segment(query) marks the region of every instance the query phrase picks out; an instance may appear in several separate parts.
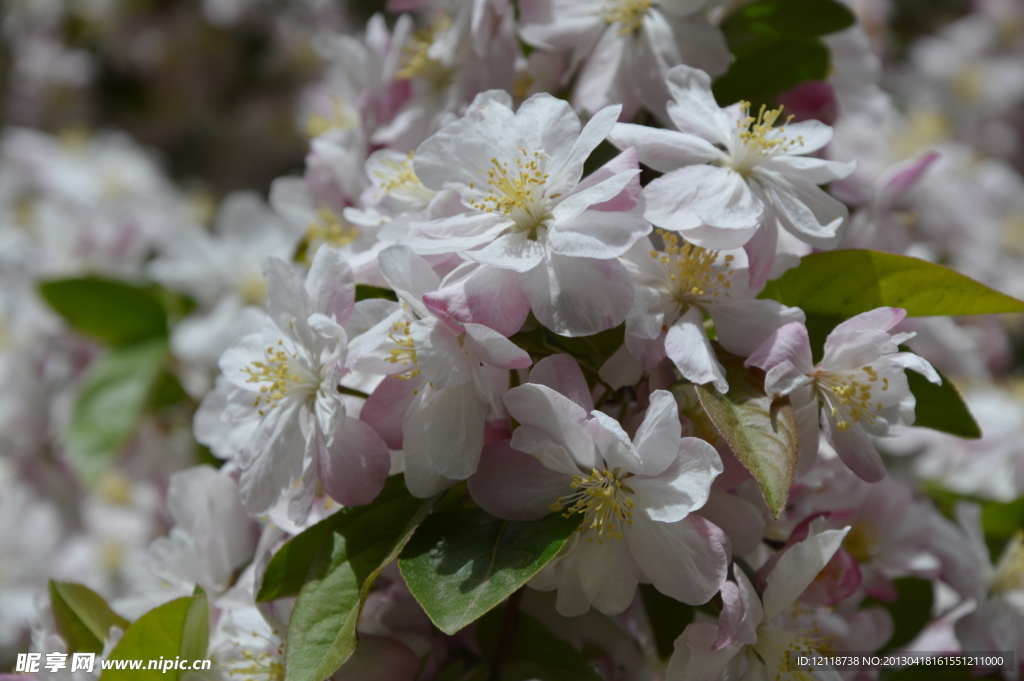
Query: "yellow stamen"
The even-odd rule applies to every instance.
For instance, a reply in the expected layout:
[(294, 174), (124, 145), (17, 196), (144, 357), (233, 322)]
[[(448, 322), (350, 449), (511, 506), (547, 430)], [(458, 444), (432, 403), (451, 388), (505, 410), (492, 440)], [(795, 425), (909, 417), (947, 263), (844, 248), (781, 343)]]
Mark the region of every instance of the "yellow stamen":
[(557, 502), (551, 505), (551, 510), (558, 512), (566, 511), (562, 515), (567, 518), (576, 512), (584, 515), (584, 521), (579, 530), (596, 529), (599, 543), (603, 543), (603, 537), (620, 540), (625, 536), (615, 521), (623, 521), (627, 524), (632, 524), (631, 518), (634, 501), (625, 494), (633, 491), (621, 483), (633, 474), (621, 474), (619, 469), (599, 471), (595, 468), (589, 476), (574, 475), (570, 486), (575, 492), (567, 496), (559, 498)]

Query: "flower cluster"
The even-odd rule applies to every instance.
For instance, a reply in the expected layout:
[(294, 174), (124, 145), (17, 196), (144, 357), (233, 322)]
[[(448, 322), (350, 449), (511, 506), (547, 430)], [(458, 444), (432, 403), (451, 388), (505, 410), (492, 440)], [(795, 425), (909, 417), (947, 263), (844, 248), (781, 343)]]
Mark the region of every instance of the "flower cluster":
[[(1024, 550), (1019, 509), (1024, 490), (1024, 393), (1013, 379), (1022, 329), (1010, 312), (1024, 312), (1023, 178), (1015, 169), (1014, 112), (1024, 105), (1024, 10), (995, 0), (913, 44), (893, 66), (883, 0), (848, 6), (834, 0), (733, 4), (702, 0), (394, 0), (360, 24), (358, 7), (328, 9), (308, 0), (283, 10), (257, 0), (205, 0), (207, 31), (275, 30), (275, 49), (318, 56), (325, 68), (285, 113), (308, 142), (303, 173), (274, 178), (267, 193), (233, 190), (218, 201), (168, 177), (158, 158), (122, 134), (6, 127), (0, 138), (0, 568), (0, 669), (35, 674), (24, 653), (96, 653), (100, 661), (202, 655), (214, 662), (203, 679), (423, 681), (480, 678), (651, 680), (876, 678), (833, 669), (789, 670), (787, 651), (1015, 652), (1018, 668), (975, 668), (975, 674), (1017, 679), (1024, 665)], [(15, 49), (12, 108), (27, 123), (55, 85), (93, 82), (88, 55), (59, 37), (65, 23), (115, 31), (117, 11), (57, 1), (15, 4), (0, 28)], [(96, 680), (100, 668), (59, 672), (75, 681)], [(54, 69), (40, 72), (37, 52), (49, 49)], [(152, 26), (156, 54), (167, 36)]]

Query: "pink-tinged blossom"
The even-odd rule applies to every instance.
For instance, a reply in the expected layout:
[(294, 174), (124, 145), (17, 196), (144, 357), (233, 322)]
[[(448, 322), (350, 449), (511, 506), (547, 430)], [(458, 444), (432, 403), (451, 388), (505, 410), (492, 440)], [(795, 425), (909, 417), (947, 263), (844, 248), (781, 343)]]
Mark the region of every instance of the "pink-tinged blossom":
[(557, 608), (565, 616), (580, 615), (593, 606), (606, 614), (619, 614), (632, 602), (639, 582), (650, 582), (661, 592), (687, 603), (703, 603), (713, 596), (725, 578), (729, 551), (727, 538), (717, 526), (692, 513), (706, 503), (712, 481), (723, 469), (717, 452), (703, 440), (682, 437), (676, 401), (668, 391), (655, 391), (645, 418), (632, 441), (616, 420), (594, 409), (581, 372), (570, 356), (550, 356), (535, 367), (531, 379), (545, 382), (524, 384), (505, 393), (505, 406), (519, 425), (510, 441), (494, 443), (485, 450), (478, 473), (468, 483), (475, 502), (497, 517), (519, 520), (537, 520), (554, 512), (583, 515), (582, 524), (558, 555), (530, 584), (543, 591), (558, 589)]
[[(1024, 648), (1024, 533), (1019, 529), (1006, 545), (996, 563), (992, 563), (981, 523), (981, 506), (961, 501), (955, 509), (956, 524), (937, 516), (930, 538), (932, 550), (942, 562), (942, 579), (968, 601), (973, 601), (974, 609), (955, 623), (956, 634), (963, 650), (1014, 650), (1019, 658)], [(1024, 670), (1024, 664), (1018, 663), (1019, 670), (1009, 678), (1019, 678), (1019, 672)]]
[(649, 239), (641, 239), (622, 258), (632, 275), (636, 289), (633, 307), (626, 321), (625, 346), (648, 372), (667, 356), (686, 379), (698, 384), (712, 383), (722, 394), (728, 391), (725, 371), (717, 358), (708, 336), (704, 315), (709, 315), (714, 323), (718, 341), (728, 352), (748, 357), (771, 333), (787, 323), (804, 321), (804, 312), (770, 300), (756, 300), (756, 292), (747, 285), (748, 273), (742, 251), (724, 254), (681, 241), (676, 235), (659, 230), (665, 250), (656, 250)]
[(677, 131), (630, 124), (616, 124), (608, 139), (621, 148), (636, 147), (640, 162), (665, 174), (644, 187), (645, 217), (658, 227), (680, 232), (686, 240), (710, 250), (744, 247), (749, 257), (751, 286), (757, 288), (767, 280), (775, 261), (780, 226), (796, 238), (816, 248), (831, 249), (838, 244), (849, 210), (817, 186), (850, 175), (855, 165), (807, 156), (823, 148), (831, 139), (833, 129), (815, 120), (791, 123), (782, 118), (782, 110), (762, 110), (754, 116), (746, 102), (723, 109), (715, 102), (708, 73), (685, 66), (676, 66), (667, 75), (672, 98), (667, 110)]
[(722, 32), (706, 18), (705, 10), (719, 3), (715, 0), (678, 1), (662, 0), (520, 0), (520, 33), (526, 42), (541, 50), (567, 53), (571, 62), (566, 78), (576, 75), (571, 102), (577, 110), (595, 112), (612, 104), (622, 103), (624, 119), (632, 119), (642, 105), (662, 117), (668, 96), (664, 79), (671, 68), (680, 64), (690, 64), (716, 76), (725, 72), (731, 60)]
[(404, 246), (391, 246), (382, 252), (379, 259), (381, 274), (403, 303), (401, 308), (376, 327), (382, 344), (359, 361), (358, 369), (386, 376), (366, 402), (360, 417), (376, 429), (390, 448), (403, 450), (407, 485), (414, 495), (426, 497), (475, 472), (485, 442), (487, 421), (505, 416), (500, 400), (509, 383), (508, 371), (528, 367), (532, 361), (527, 353), (491, 328), (475, 323), (461, 324), (446, 315), (434, 313), (423, 304), (424, 294), (435, 290), (441, 282), (425, 260)]
[(514, 113), (508, 93), (493, 91), (477, 97), (465, 117), (450, 123), (416, 150), (414, 171), (428, 189), (457, 191), (466, 209), (462, 213), (421, 224), (404, 241), (420, 255), (458, 253), (470, 262), (452, 272), (437, 293), (428, 296), (428, 303), (461, 321), (487, 325), (508, 336), (518, 330), (531, 309), (542, 324), (562, 335), (588, 335), (616, 326), (625, 319), (633, 300), (633, 285), (618, 257), (652, 229), (640, 214), (638, 169), (633, 152), (627, 151), (581, 181), (584, 162), (606, 135), (618, 117), (618, 106), (601, 110), (584, 127), (567, 103), (546, 94), (532, 96)]
[[(912, 488), (899, 479), (888, 477), (875, 483), (866, 483), (844, 466), (842, 461), (834, 458), (816, 464), (800, 478), (801, 482), (792, 490), (787, 516), (805, 519), (794, 531), (790, 543), (798, 540), (806, 531), (801, 528), (812, 519), (821, 517), (829, 528), (851, 527), (842, 547), (833, 559), (832, 568), (840, 568), (842, 561), (849, 559), (856, 561), (862, 591), (881, 601), (892, 601), (898, 596), (893, 580), (934, 570), (934, 559), (928, 556), (928, 539), (936, 511), (929, 502), (915, 498)], [(838, 569), (829, 578), (842, 581)], [(842, 569), (848, 571), (852, 568), (846, 563)], [(820, 599), (806, 601), (821, 604)], [(830, 593), (836, 594), (840, 591), (830, 589)]]
[[(196, 436), (202, 442), (224, 442), (223, 432), (238, 428), (248, 436), (237, 456), (241, 470), (240, 491), (247, 509), (255, 515), (265, 513), (287, 494), (293, 494), (289, 516), (304, 518), (310, 510), (318, 482), (329, 495), (346, 506), (370, 503), (382, 487), (391, 465), (386, 445), (368, 424), (346, 415), (346, 407), (338, 388), (339, 380), (347, 373), (361, 351), (350, 352), (345, 326), (354, 318), (354, 284), (351, 270), (335, 249), (323, 248), (318, 251), (304, 285), (288, 263), (268, 256), (263, 264), (269, 298), (267, 322), (261, 332), (245, 336), (225, 352), (220, 363), (228, 394), (211, 393), (204, 401), (196, 418)], [(221, 410), (220, 417), (204, 412)]]
[(747, 366), (756, 366), (766, 371), (765, 391), (773, 398), (789, 395), (797, 414), (801, 435), (802, 456), (812, 456), (817, 450), (818, 403), (821, 407), (820, 423), (828, 441), (850, 469), (865, 481), (874, 482), (884, 478), (885, 467), (869, 436), (893, 436), (903, 433), (914, 421), (916, 400), (909, 388), (904, 369), (915, 370), (933, 383), (940, 384), (942, 380), (930, 364), (918, 355), (899, 351), (898, 346), (914, 334), (891, 334), (887, 332), (906, 316), (905, 310), (885, 307), (858, 315), (838, 325), (825, 340), (823, 361), (814, 365), (806, 327), (798, 323), (787, 324), (771, 334), (747, 361)]
[[(811, 653), (824, 651), (826, 643), (793, 606), (826, 566), (843, 540), (847, 530), (823, 530), (813, 523), (807, 538), (785, 552), (767, 577), (763, 594), (759, 595), (744, 572), (738, 568), (734, 570), (736, 582), (725, 582), (722, 587), (723, 608), (718, 624), (702, 623), (690, 624), (675, 642), (675, 652), (670, 661), (666, 677), (667, 681), (780, 678), (776, 673), (787, 668), (786, 651)], [(817, 668), (807, 677), (823, 681), (839, 681), (842, 677), (830, 668)]]

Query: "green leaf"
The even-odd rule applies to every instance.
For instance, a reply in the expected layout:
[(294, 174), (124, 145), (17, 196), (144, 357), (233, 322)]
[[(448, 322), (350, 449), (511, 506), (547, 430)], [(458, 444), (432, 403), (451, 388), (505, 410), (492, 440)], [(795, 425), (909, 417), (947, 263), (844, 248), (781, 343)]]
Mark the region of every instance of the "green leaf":
[(385, 288), (362, 284), (356, 284), (355, 289), (355, 298), (356, 302), (368, 299), (379, 298), (395, 301), (399, 300), (394, 291)]
[(265, 571), (262, 582), (256, 598), (257, 602), (265, 602), (282, 598), (297, 596), (306, 580), (322, 546), (328, 541), (334, 527), (338, 521), (333, 515), (308, 528), (287, 542), (274, 554)]
[(730, 51), (737, 55), (762, 45), (777, 43), (789, 38), (806, 38), (834, 33), (855, 24), (855, 16), (844, 6), (831, 0), (762, 0), (741, 7), (725, 19), (720, 26), (726, 38)]
[(775, 103), (780, 95), (806, 80), (822, 80), (828, 75), (830, 67), (829, 51), (817, 37), (841, 30), (853, 24), (855, 19), (849, 10), (833, 0), (762, 0), (739, 8), (722, 22), (721, 26), (730, 50), (736, 57), (729, 70), (714, 83), (713, 91), (718, 102), (724, 106), (743, 100), (753, 102), (755, 115), (760, 104)]
[[(121, 640), (110, 654), (108, 660), (155, 660), (161, 658), (173, 660), (177, 657), (193, 660), (205, 658), (208, 633), (208, 605), (206, 596), (191, 596), (173, 600), (146, 613), (128, 628)], [(160, 669), (146, 669), (144, 664), (144, 669), (106, 669), (101, 672), (101, 681), (176, 681), (180, 674), (180, 670), (170, 669), (165, 673)], [(204, 639), (200, 646), (199, 638)]]
[(719, 105), (726, 106), (744, 100), (755, 103), (753, 115), (757, 116), (757, 105), (773, 102), (783, 93), (807, 80), (822, 80), (827, 76), (830, 63), (828, 50), (818, 39), (806, 38), (748, 48), (731, 65), (729, 71), (714, 82), (712, 90)]
[(333, 673), (352, 655), (357, 645), (356, 625), (365, 600), (374, 581), (382, 569), (396, 558), (412, 534), (427, 516), (440, 495), (428, 500), (415, 499), (406, 490), (401, 476), (392, 476), (375, 502), (365, 506), (345, 508), (323, 522), (330, 521), (328, 533), (318, 524), (313, 535), (289, 551), (293, 557), (283, 559), (275, 574), (281, 577), (276, 587), (271, 583), (266, 589), (286, 591), (293, 589), (302, 566), (306, 561), (309, 548), (322, 532), (319, 550), (313, 560), (292, 612), (288, 630), (286, 658), (287, 681), (320, 681)]
[(108, 636), (111, 625), (127, 630), (128, 622), (112, 611), (102, 597), (83, 585), (73, 583), (57, 582), (52, 580), (48, 583), (52, 611), (56, 628), (68, 646), (67, 653), (82, 652), (100, 653)]
[[(504, 662), (500, 681), (600, 681), (600, 677), (588, 663), (585, 657), (568, 643), (531, 616), (520, 611), (516, 616), (515, 628), (511, 637), (506, 643)], [(484, 655), (484, 668), (473, 680), (488, 680), (500, 640), (505, 608), (501, 606), (481, 618), (476, 631), (477, 642)]]
[(800, 307), (805, 313), (836, 316), (846, 318), (884, 306), (903, 308), (911, 316), (958, 316), (1001, 313), (1024, 312), (1024, 302), (998, 292), (953, 270), (916, 258), (877, 251), (852, 249), (811, 254), (802, 258), (799, 266), (786, 272), (781, 278), (769, 283), (759, 297), (773, 299), (790, 306)]
[(729, 390), (724, 396), (711, 385), (695, 386), (701, 405), (736, 456), (758, 482), (766, 502), (774, 517), (778, 518), (785, 508), (796, 467), (799, 447), (799, 439), (795, 415), (788, 398), (769, 400), (764, 389), (764, 372), (754, 367), (743, 367), (744, 360), (716, 348), (719, 359), (726, 371)]
[(901, 648), (915, 638), (931, 620), (931, 612), (933, 597), (933, 588), (931, 582), (915, 577), (906, 577), (894, 581), (898, 594), (897, 599), (891, 603), (881, 602), (869, 597), (864, 602), (862, 607), (881, 606), (888, 610), (893, 619), (894, 627), (894, 634), (880, 652), (887, 652)]
[(983, 529), (986, 536), (991, 537), (1001, 544), (1007, 541), (1024, 527), (1024, 496), (1010, 502), (996, 502), (989, 500), (983, 501), (981, 519)]
[(952, 381), (940, 373), (942, 385), (935, 385), (916, 372), (907, 369), (906, 374), (909, 386), (916, 399), (914, 426), (929, 428), (964, 438), (975, 439), (982, 437), (981, 430)]
[(112, 345), (125, 345), (148, 339), (161, 338), (167, 336), (167, 313), (159, 298), (148, 290), (118, 281), (94, 278), (55, 280), (43, 282), (38, 286), (42, 296), (52, 308), (67, 320), (76, 330)]
[(599, 380), (597, 373), (606, 360), (614, 354), (624, 342), (625, 324), (587, 337), (571, 337), (561, 336), (540, 325), (531, 315), (530, 321), (536, 324), (536, 328), (513, 335), (510, 339), (518, 346), (532, 355), (535, 361), (554, 354), (571, 354), (581, 367), (591, 387)]
[(674, 651), (674, 642), (683, 632), (687, 625), (693, 622), (696, 609), (692, 606), (680, 602), (675, 599), (665, 595), (649, 584), (640, 584), (640, 591), (655, 640), (655, 644), (660, 657), (665, 660), (671, 657)]
[(94, 483), (107, 466), (122, 450), (134, 433), (152, 387), (162, 368), (167, 354), (166, 342), (160, 338), (136, 345), (113, 349), (90, 366), (82, 380), (82, 384), (73, 409), (67, 435), (68, 456), (72, 466), (87, 485)]
[(399, 567), (410, 590), (433, 622), (445, 633), (453, 634), (483, 615), (523, 585), (551, 560), (579, 525), (581, 518), (575, 515), (567, 519), (556, 513), (536, 522), (515, 522), (497, 519), (476, 507), (439, 512), (430, 517), (403, 552), (399, 560)]

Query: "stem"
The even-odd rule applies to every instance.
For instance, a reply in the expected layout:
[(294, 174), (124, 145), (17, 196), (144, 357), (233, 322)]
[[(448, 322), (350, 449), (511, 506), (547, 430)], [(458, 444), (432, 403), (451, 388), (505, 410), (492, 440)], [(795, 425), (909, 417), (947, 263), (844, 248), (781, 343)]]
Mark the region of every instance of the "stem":
[(337, 389), (339, 393), (357, 397), (364, 399), (368, 399), (369, 394), (342, 385), (338, 385)]
[(519, 607), (525, 586), (521, 587), (508, 598), (489, 679), (489, 681), (501, 681), (503, 677), (503, 669), (518, 619)]

